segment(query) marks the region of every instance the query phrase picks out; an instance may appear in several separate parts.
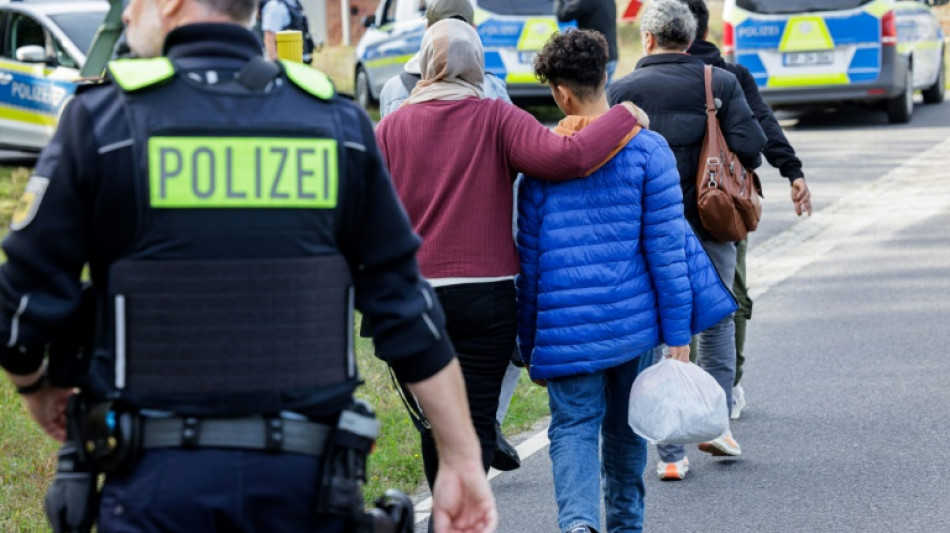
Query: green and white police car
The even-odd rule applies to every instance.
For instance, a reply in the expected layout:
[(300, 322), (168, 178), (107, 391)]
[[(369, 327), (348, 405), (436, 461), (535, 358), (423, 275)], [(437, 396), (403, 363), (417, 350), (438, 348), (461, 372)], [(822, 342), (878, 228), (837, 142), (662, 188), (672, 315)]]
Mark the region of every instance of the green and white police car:
[(890, 122), (906, 122), (910, 120), (914, 105), (914, 92), (921, 89), (926, 104), (943, 101), (945, 82), (944, 59), (945, 49), (944, 34), (930, 6), (947, 4), (948, 0), (911, 1), (901, 0), (727, 0), (724, 5), (724, 28), (723, 51), (727, 59), (745, 65), (757, 81), (762, 95), (773, 107), (860, 102), (880, 105), (887, 112)]
[[(475, 7), (475, 23), (485, 50), (486, 70), (506, 82), (510, 96), (514, 99), (550, 98), (550, 90), (539, 83), (533, 73), (533, 61), (551, 35), (576, 23), (559, 23), (555, 17), (551, 0), (473, 0)], [(404, 65), (419, 51), (426, 26), (425, 16), (426, 0), (382, 0), (375, 14), (364, 19), (367, 30), (356, 48), (355, 89), (357, 100), (365, 107), (376, 102), (385, 83), (401, 72)]]
[(29, 1), (0, 1), (0, 147), (32, 151), (42, 149), (53, 135), (60, 112), (76, 89), (80, 71), (95, 35), (109, 8), (107, 1), (64, 0), (54, 1), (33, 0)]

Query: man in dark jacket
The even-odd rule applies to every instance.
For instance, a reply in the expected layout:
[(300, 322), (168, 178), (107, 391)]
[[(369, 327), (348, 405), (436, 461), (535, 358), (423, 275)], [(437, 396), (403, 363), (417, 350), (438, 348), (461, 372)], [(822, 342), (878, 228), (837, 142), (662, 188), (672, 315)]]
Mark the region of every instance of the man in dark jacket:
[[(698, 215), (695, 180), (706, 127), (704, 79), (704, 63), (685, 53), (695, 36), (696, 22), (687, 7), (678, 0), (656, 0), (645, 9), (641, 18), (641, 35), (646, 55), (638, 64), (634, 72), (614, 82), (608, 89), (610, 103), (627, 100), (635, 101), (651, 117), (651, 128), (666, 138), (675, 155), (683, 192), (685, 215), (701, 239), (721, 278), (730, 284), (735, 275), (736, 243), (715, 241), (703, 228)], [(736, 77), (725, 70), (714, 68), (712, 89), (717, 102), (720, 125), (728, 145), (748, 169), (759, 166), (766, 138), (747, 103)], [(735, 326), (731, 315), (699, 335), (698, 363), (724, 388), (730, 406), (735, 373)], [(661, 459), (657, 472), (661, 479), (682, 479), (689, 468), (683, 446), (659, 446)], [(717, 456), (739, 456), (741, 448), (728, 431), (724, 435), (710, 442), (700, 444), (700, 449)]]
[[(802, 163), (795, 153), (770, 107), (761, 97), (756, 82), (747, 68), (739, 64), (728, 63), (723, 59), (719, 50), (714, 44), (706, 40), (708, 36), (709, 10), (704, 0), (682, 0), (689, 8), (697, 22), (696, 39), (686, 52), (707, 64), (727, 70), (736, 76), (747, 100), (768, 140), (763, 152), (767, 161), (781, 173), (791, 183), (791, 198), (797, 215), (811, 214), (810, 194), (802, 169)], [(740, 306), (735, 318), (736, 330), (736, 374), (731, 418), (738, 419), (746, 403), (746, 397), (740, 385), (744, 360), (744, 344), (746, 336), (746, 323), (751, 317), (753, 303), (747, 291), (745, 259), (748, 243), (747, 239), (738, 243), (736, 273), (733, 285), (733, 291)]]
[(617, 38), (617, 23), (616, 4), (614, 0), (554, 0), (555, 15), (560, 22), (566, 22), (576, 20), (580, 29), (590, 29), (600, 32), (605, 38), (608, 44), (608, 58), (607, 69), (608, 81), (613, 78), (619, 57)]

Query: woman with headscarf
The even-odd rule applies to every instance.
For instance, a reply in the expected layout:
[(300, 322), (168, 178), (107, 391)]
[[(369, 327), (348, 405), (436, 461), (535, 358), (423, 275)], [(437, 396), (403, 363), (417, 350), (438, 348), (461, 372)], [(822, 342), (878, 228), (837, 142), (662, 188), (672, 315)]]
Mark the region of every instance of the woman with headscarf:
[[(515, 345), (517, 323), (514, 279), (520, 264), (511, 233), (512, 183), (519, 171), (541, 179), (561, 181), (584, 175), (603, 161), (637, 125), (636, 108), (627, 102), (614, 108), (589, 127), (569, 138), (554, 134), (521, 109), (501, 101), (484, 98), (484, 56), (480, 40), (472, 26), (450, 18), (431, 26), (424, 37), (420, 53), (422, 79), (401, 108), (386, 116), (377, 128), (377, 138), (397, 191), (422, 242), (418, 257), (422, 273), (434, 287), (446, 314), (447, 328), (463, 370), (471, 414), (480, 441), (485, 471), (490, 467), (495, 440), (495, 417), (502, 380)], [(430, 432), (422, 430), (422, 451), (429, 487), (435, 479), (438, 455)]]

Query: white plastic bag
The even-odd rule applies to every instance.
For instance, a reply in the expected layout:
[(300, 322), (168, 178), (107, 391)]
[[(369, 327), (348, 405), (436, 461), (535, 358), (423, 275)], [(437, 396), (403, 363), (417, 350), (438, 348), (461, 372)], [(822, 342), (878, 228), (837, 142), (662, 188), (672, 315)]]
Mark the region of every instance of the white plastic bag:
[(718, 438), (730, 428), (725, 392), (710, 374), (694, 364), (666, 358), (642, 372), (635, 381), (630, 392), (628, 421), (633, 431), (653, 444), (686, 444), (704, 442)]

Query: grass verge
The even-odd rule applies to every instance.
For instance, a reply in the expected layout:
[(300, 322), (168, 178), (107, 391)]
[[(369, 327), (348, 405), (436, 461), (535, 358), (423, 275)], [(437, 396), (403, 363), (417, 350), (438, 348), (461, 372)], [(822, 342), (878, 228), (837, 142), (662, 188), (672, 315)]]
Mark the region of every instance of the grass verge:
[[(0, 379), (0, 491), (0, 532), (36, 533), (48, 531), (42, 507), (43, 495), (55, 471), (54, 457), (57, 446), (33, 422), (10, 383), (5, 379)], [(404, 407), (393, 389), (386, 364), (374, 357), (372, 345), (368, 339), (359, 338), (357, 345), (357, 360), (365, 384), (356, 394), (375, 406), (383, 428), (376, 450), (370, 461), (366, 494), (368, 499), (378, 496), (387, 488), (396, 488), (412, 494), (425, 485), (417, 433), (409, 421)], [(524, 372), (504, 427), (505, 434), (514, 435), (529, 428), (547, 413), (547, 397), (545, 389), (530, 384)], [(30, 168), (0, 166), (0, 227), (7, 228), (12, 210), (30, 174)]]

